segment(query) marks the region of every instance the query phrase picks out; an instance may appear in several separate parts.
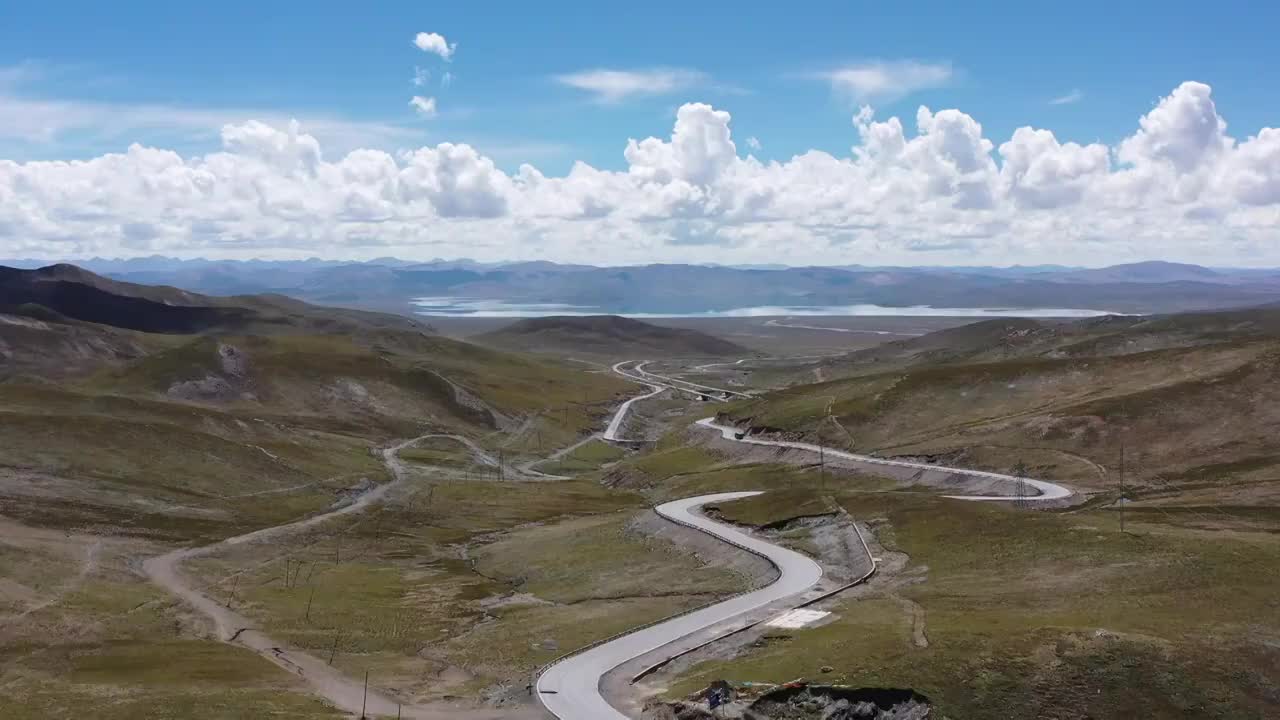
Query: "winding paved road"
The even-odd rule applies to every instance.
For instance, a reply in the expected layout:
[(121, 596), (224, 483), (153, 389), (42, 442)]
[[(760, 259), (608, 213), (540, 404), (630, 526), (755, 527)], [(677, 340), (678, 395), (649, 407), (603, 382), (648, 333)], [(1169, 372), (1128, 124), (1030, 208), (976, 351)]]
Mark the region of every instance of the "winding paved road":
[[(649, 362), (640, 362), (635, 367), (635, 371), (646, 381), (653, 381), (665, 383), (675, 388), (686, 392), (701, 393), (709, 392), (720, 393), (726, 396), (731, 396), (743, 398), (752, 398), (752, 394), (722, 388), (705, 385), (684, 380), (660, 375), (646, 371), (643, 367)], [(713, 396), (714, 399), (724, 401), (724, 398)]]
[(541, 703), (560, 720), (628, 720), (627, 716), (615, 709), (602, 697), (599, 686), (602, 676), (617, 666), (705, 628), (807, 590), (817, 584), (823, 573), (817, 563), (802, 554), (765, 542), (729, 525), (712, 520), (696, 511), (703, 505), (754, 496), (760, 492), (735, 492), (707, 495), (669, 502), (654, 508), (658, 514), (668, 519), (700, 530), (766, 558), (779, 568), (780, 576), (774, 583), (762, 588), (628, 634), (567, 658), (551, 666), (538, 677), (536, 687)]
[(617, 374), (645, 385), (651, 389), (649, 393), (631, 398), (622, 404), (611, 419), (603, 435), (603, 439), (616, 442), (622, 440), (618, 436), (623, 422), (633, 403), (656, 396), (666, 390), (669, 386), (652, 383), (640, 377), (630, 374), (620, 367), (632, 361), (623, 361), (612, 366), (612, 370)]
[(1015, 496), (994, 496), (952, 495), (944, 496), (953, 499), (972, 501), (1042, 501), (1059, 500), (1071, 497), (1074, 493), (1069, 488), (1047, 481), (998, 473), (907, 461), (892, 460), (851, 453), (807, 443), (759, 439), (747, 436), (739, 437), (741, 430), (735, 427), (716, 424), (714, 417), (697, 421), (697, 425), (720, 431), (725, 439), (748, 444), (805, 450), (815, 453), (823, 452), (826, 456), (843, 458), (870, 464), (949, 472), (983, 479), (1016, 482), (1021, 480), (1029, 487), (1036, 489), (1040, 494), (1019, 498)]
[(849, 328), (785, 323), (774, 319), (766, 322), (767, 326), (792, 328), (819, 331), (826, 331), (844, 333), (916, 337), (924, 335), (924, 332), (902, 332), (868, 329)]
[[(543, 706), (560, 720), (629, 720), (626, 716), (608, 703), (601, 694), (600, 685), (605, 674), (629, 661), (709, 627), (813, 588), (822, 577), (822, 570), (811, 558), (754, 537), (735, 527), (709, 519), (697, 511), (703, 505), (754, 496), (762, 493), (749, 491), (707, 495), (670, 502), (654, 508), (662, 517), (697, 529), (766, 558), (780, 569), (779, 579), (768, 586), (615, 638), (551, 665), (537, 678), (536, 689)], [(1022, 498), (1027, 501), (1059, 500), (1073, 496), (1072, 490), (1048, 481), (975, 470), (877, 458), (798, 442), (768, 440), (743, 436), (738, 428), (717, 424), (713, 417), (697, 421), (697, 425), (720, 432), (725, 439), (742, 443), (809, 451), (871, 464), (945, 471), (991, 480), (1021, 481), (1041, 494)], [(614, 439), (631, 402), (655, 395), (668, 387), (650, 379), (663, 379), (635, 368), (644, 377), (638, 377), (622, 369), (630, 360), (613, 365), (614, 372), (652, 387), (654, 392), (625, 402), (611, 422), (605, 438)], [(1019, 498), (1007, 496), (951, 496), (945, 497), (969, 501), (1011, 501)]]

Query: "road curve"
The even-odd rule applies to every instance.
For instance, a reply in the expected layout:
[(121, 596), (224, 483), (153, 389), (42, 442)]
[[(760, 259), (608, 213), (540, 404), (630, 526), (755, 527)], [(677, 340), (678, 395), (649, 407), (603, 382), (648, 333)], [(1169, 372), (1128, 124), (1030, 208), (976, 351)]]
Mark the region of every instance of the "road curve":
[[(744, 398), (752, 398), (752, 394), (692, 382), (676, 378), (660, 375), (644, 370), (644, 366), (650, 361), (646, 361), (636, 365), (634, 369), (644, 379), (650, 381), (664, 382), (686, 392), (703, 393), (707, 391), (719, 393), (729, 396), (734, 396)], [(723, 398), (715, 398), (719, 400)]]
[(709, 519), (697, 511), (702, 505), (754, 496), (761, 492), (733, 492), (699, 496), (666, 503), (655, 508), (658, 514), (668, 519), (700, 530), (766, 558), (779, 569), (779, 578), (768, 586), (633, 632), (557, 662), (544, 671), (536, 681), (538, 697), (547, 710), (561, 720), (629, 720), (626, 716), (610, 705), (600, 693), (600, 681), (606, 673), (624, 663), (714, 624), (728, 620), (776, 601), (808, 590), (821, 580), (822, 570), (815, 561), (801, 554), (761, 540), (732, 526)]
[(1019, 498), (1015, 496), (991, 496), (949, 495), (943, 497), (971, 501), (1047, 501), (1068, 498), (1075, 494), (1069, 488), (1047, 481), (998, 473), (915, 462), (892, 460), (856, 454), (803, 442), (768, 440), (739, 435), (743, 432), (739, 428), (717, 424), (714, 417), (697, 421), (697, 425), (720, 431), (725, 439), (754, 445), (799, 449), (817, 453), (821, 451), (828, 457), (839, 457), (870, 464), (942, 471), (982, 478), (1014, 482), (1020, 480), (1040, 493)]
[(805, 325), (780, 322), (775, 319), (771, 319), (764, 324), (768, 326), (821, 331), (858, 334), (873, 334), (877, 335), (917, 337), (926, 334), (921, 332), (900, 332), (879, 330)]
[(404, 464), (398, 457), (399, 451), (431, 435), (425, 435), (382, 450), (384, 461), (393, 478), (392, 482), (379, 485), (367, 491), (350, 503), (333, 510), (281, 525), (262, 529), (205, 546), (177, 550), (143, 561), (143, 571), (150, 580), (213, 621), (218, 639), (226, 643), (246, 647), (287, 671), (298, 675), (309, 684), (315, 694), (324, 698), (340, 710), (353, 716), (363, 711), (370, 717), (400, 717), (421, 720), (500, 720), (513, 718), (514, 714), (494, 709), (469, 709), (446, 706), (402, 706), (390, 697), (376, 690), (365, 691), (362, 681), (344, 674), (317, 656), (286, 646), (257, 629), (252, 621), (204, 592), (180, 568), (184, 561), (211, 554), (223, 548), (247, 543), (266, 542), (348, 514), (357, 513), (382, 500), (388, 492), (406, 482), (407, 476)]
[(617, 436), (621, 430), (622, 424), (633, 403), (656, 396), (666, 390), (669, 387), (648, 382), (642, 378), (629, 374), (620, 367), (632, 361), (623, 361), (612, 366), (612, 370), (617, 374), (645, 385), (651, 389), (650, 393), (630, 398), (620, 406), (611, 419), (603, 435), (603, 439), (614, 442), (622, 440)]
[[(707, 518), (695, 511), (703, 505), (759, 495), (758, 490), (700, 496), (666, 503), (654, 509), (664, 518), (693, 527), (768, 559), (780, 570), (778, 579), (768, 586), (622, 636), (556, 662), (539, 675), (535, 687), (542, 705), (559, 720), (628, 720), (627, 716), (609, 704), (601, 694), (600, 685), (604, 675), (618, 666), (703, 629), (812, 588), (822, 578), (822, 570), (812, 559), (793, 551), (765, 542), (736, 528)], [(871, 464), (945, 471), (993, 480), (1022, 481), (1040, 494), (1022, 498), (1029, 501), (1059, 500), (1073, 496), (1071, 489), (1047, 481), (976, 470), (878, 458), (797, 442), (769, 440), (747, 437), (738, 428), (717, 424), (714, 417), (697, 421), (697, 425), (721, 432), (725, 439), (748, 444), (806, 450)], [(642, 363), (634, 368), (639, 376), (627, 372), (622, 367), (632, 360), (614, 364), (613, 372), (651, 387), (653, 392), (625, 402), (611, 421), (604, 438), (614, 440), (632, 402), (656, 395), (667, 388), (682, 389), (662, 382), (672, 380), (644, 372)], [(1019, 498), (1007, 496), (951, 496), (945, 497), (971, 501), (1011, 501)]]

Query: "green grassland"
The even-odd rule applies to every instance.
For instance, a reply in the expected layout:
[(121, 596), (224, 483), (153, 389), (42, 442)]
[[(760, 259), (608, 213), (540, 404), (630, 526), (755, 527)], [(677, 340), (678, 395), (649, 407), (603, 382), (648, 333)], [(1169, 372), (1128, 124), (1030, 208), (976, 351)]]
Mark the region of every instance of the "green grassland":
[[(492, 430), (492, 418), (482, 410), (456, 397), (450, 382), (462, 387), (499, 413), (509, 416), (531, 415), (567, 405), (568, 409), (556, 413), (559, 423), (549, 423), (547, 443), (552, 446), (594, 424), (593, 403), (607, 404), (629, 387), (618, 379), (523, 356), (506, 354), (439, 337), (418, 334), (385, 332), (372, 336), (297, 336), (199, 337), (183, 345), (150, 356), (121, 368), (105, 370), (84, 382), (87, 388), (162, 397), (174, 384), (212, 376), (226, 378), (235, 390), (221, 403), (294, 416), (337, 415), (363, 421), (393, 418), (416, 423), (434, 419), (455, 429)], [(219, 346), (235, 348), (245, 359), (243, 372), (235, 376), (223, 369), (218, 353)]]
[(1212, 476), (1220, 501), (1231, 498), (1231, 504), (1273, 504), (1280, 499), (1280, 468), (1275, 464), (1274, 440), (1268, 429), (1275, 423), (1280, 348), (1270, 341), (1236, 341), (1093, 358), (1021, 359), (974, 364), (927, 366), (791, 388), (725, 408), (731, 419), (760, 428), (784, 431), (839, 447), (884, 455), (940, 456), (955, 464), (1007, 472), (1021, 461), (1041, 475), (1087, 488), (1114, 489), (1122, 443), (1127, 453), (1127, 479), (1137, 497), (1162, 497), (1193, 489), (1197, 479)]
[(14, 573), (12, 563), (4, 562), (0, 576), (25, 582), (51, 602), (22, 616), (11, 614), (18, 608), (5, 608), (0, 617), (0, 705), (6, 718), (38, 719), (53, 718), (215, 718), (226, 719), (269, 716), (304, 720), (328, 720), (341, 715), (311, 695), (298, 679), (249, 651), (207, 640), (207, 628), (164, 594), (128, 569), (131, 559), (151, 546), (134, 541), (110, 540), (97, 552), (93, 569), (82, 578), (79, 557), (74, 562), (61, 550), (71, 548), (77, 557), (94, 538), (86, 535), (66, 535), (61, 531), (24, 531), (9, 525), (9, 542), (19, 542), (27, 562), (22, 573)]
[[(38, 547), (57, 547), (61, 534), (122, 543), (109, 568), (88, 568), (80, 578), (81, 558), (0, 543), (0, 701), (5, 717), (334, 717), (288, 674), (248, 651), (213, 642), (203, 620), (123, 567), (182, 545), (199, 545), (326, 511), (353, 488), (390, 479), (375, 449), (431, 431), (463, 434), (515, 461), (536, 445), (565, 446), (598, 426), (631, 385), (606, 375), (412, 332), (366, 329), (346, 335), (155, 336), (121, 332), (133, 344), (66, 378), (54, 368), (33, 366), (27, 374), (7, 374), (0, 390), (0, 512), (24, 533), (52, 533)], [(638, 496), (588, 483), (559, 483), (554, 486), (439, 481), (440, 473), (472, 463), (465, 446), (440, 439), (405, 452), (416, 476), (436, 478), (406, 506), (390, 504), (302, 535), (281, 550), (313, 576), (305, 591), (282, 578), (280, 554), (270, 545), (265, 565), (250, 557), (192, 563), (215, 579), (239, 578), (207, 591), (265, 619), (284, 641), (319, 652), (333, 643), (332, 627), (345, 626), (334, 664), (353, 673), (369, 668), (386, 679), (410, 678), (408, 694), (424, 699), (462, 691), (431, 673), (452, 663), (417, 654), (494, 616), (478, 601), (510, 591), (511, 582), (478, 576), (461, 548), (483, 536), (572, 514), (613, 513), (638, 506)], [(594, 612), (620, 626), (629, 621), (618, 609), (661, 614), (696, 599), (665, 597), (601, 601)], [(558, 620), (566, 647), (592, 632), (574, 624), (569, 606)], [(473, 674), (483, 685), (528, 670), (517, 663)], [(533, 662), (559, 652), (519, 649)], [(479, 699), (483, 687), (472, 687), (466, 696)]]
[[(645, 621), (659, 618), (743, 588), (747, 580), (723, 571), (705, 569), (691, 556), (626, 528), (644, 502), (636, 494), (611, 490), (589, 481), (527, 483), (469, 482), (439, 478), (415, 482), (414, 490), (366, 512), (269, 545), (241, 546), (189, 564), (190, 570), (275, 638), (323, 657), (334, 653), (334, 665), (358, 676), (367, 670), (378, 687), (396, 687), (406, 700), (427, 701), (449, 695), (474, 698), (500, 687), (519, 695), (534, 668), (571, 649)], [(437, 682), (443, 674), (454, 682)]]
[[(1243, 478), (1264, 477), (1273, 464), (1268, 455), (1197, 468), (1167, 486), (1157, 500), (1128, 504), (1125, 533), (1119, 532), (1119, 512), (1106, 495), (1073, 510), (1029, 511), (1006, 505), (949, 501), (927, 492), (905, 492), (882, 478), (795, 465), (740, 464), (705, 449), (681, 444), (686, 433), (677, 427), (649, 454), (627, 459), (611, 470), (654, 501), (715, 491), (762, 489), (768, 494), (716, 506), (713, 510), (728, 521), (761, 528), (843, 511), (870, 526), (884, 549), (907, 556), (906, 567), (880, 576), (860, 594), (838, 603), (834, 622), (803, 630), (769, 632), (737, 657), (706, 660), (659, 682), (670, 684), (665, 696), (675, 700), (716, 680), (780, 682), (802, 677), (818, 682), (877, 687), (909, 687), (930, 697), (943, 718), (1189, 717), (1262, 718), (1273, 715), (1280, 692), (1280, 633), (1276, 623), (1280, 582), (1280, 515), (1272, 504), (1223, 504), (1221, 494)], [(1199, 381), (1207, 393), (1187, 400), (1204, 408), (1234, 404), (1230, 360), (1217, 367), (1187, 363), (1187, 372), (1228, 378), (1220, 382), (1171, 379), (1178, 387)], [(1050, 446), (1039, 460), (1031, 448), (983, 448), (990, 462), (1060, 463), (1065, 468), (1078, 461)], [(1266, 354), (1245, 356), (1247, 387), (1259, 391), (1257, 360)], [(826, 406), (817, 387), (793, 390), (795, 398)], [(927, 648), (916, 645), (912, 606), (919, 608)], [(749, 408), (729, 406), (745, 419), (774, 407), (762, 401)], [(789, 532), (783, 540), (805, 552), (805, 538)], [(851, 383), (864, 389), (881, 379), (861, 377)], [(1131, 428), (1141, 415), (1128, 409)], [(1151, 358), (1129, 358), (1143, 367)]]
[(627, 455), (626, 451), (602, 440), (592, 440), (558, 459), (537, 464), (536, 469), (544, 473), (573, 476), (595, 471), (605, 465), (621, 459)]
[[(804, 676), (862, 685), (915, 688), (952, 718), (1267, 717), (1279, 698), (1280, 459), (1271, 432), (1280, 418), (1280, 347), (1267, 337), (1204, 333), (1187, 340), (1161, 324), (1135, 345), (1089, 333), (1064, 339), (1029, 326), (947, 350), (934, 339), (827, 381), (716, 407), (737, 422), (866, 452), (932, 456), (956, 464), (1007, 471), (1016, 464), (1103, 494), (1080, 508), (1049, 512), (944, 500), (873, 476), (778, 463), (738, 464), (726, 453), (689, 443), (687, 425), (713, 411), (699, 403), (677, 418), (674, 402), (641, 409), (672, 430), (642, 453), (594, 441), (537, 468), (577, 480), (521, 483), (476, 476), (470, 450), (454, 440), (432, 438), (402, 452), (412, 478), (378, 505), (267, 543), (237, 545), (186, 564), (186, 572), (281, 642), (310, 652), (407, 700), (521, 698), (533, 669), (576, 647), (747, 587), (748, 581), (632, 529), (654, 502), (717, 491), (768, 490), (767, 495), (714, 508), (729, 521), (765, 528), (846, 511), (873, 528), (884, 549), (910, 558), (840, 607), (832, 624), (771, 634), (739, 658), (706, 661), (672, 680), (673, 698), (719, 678), (780, 681)], [(393, 324), (333, 335), (314, 317), (307, 332), (154, 338), (128, 332), (98, 369), (55, 384), (15, 373), (0, 385), (0, 513), (12, 519), (0, 550), (0, 705), (22, 717), (334, 717), (292, 677), (249, 652), (210, 641), (207, 623), (145, 582), (134, 569), (141, 558), (322, 512), (351, 488), (389, 480), (375, 448), (429, 432), (461, 434), (512, 463), (542, 457), (601, 428), (611, 410), (637, 387), (605, 373), (451, 341)], [(1126, 444), (1131, 500), (1124, 534), (1113, 501), (1120, 443)]]
[[(873, 582), (870, 595), (840, 604), (836, 622), (815, 628), (767, 634), (762, 646), (735, 660), (706, 662), (691, 668), (669, 692), (676, 697), (722, 677), (779, 682), (799, 677), (863, 686), (910, 687), (930, 697), (944, 716), (971, 718), (1181, 717), (1262, 718), (1273, 712), (1280, 687), (1280, 634), (1273, 621), (1280, 584), (1280, 543), (1275, 532), (1190, 531), (1148, 514), (1119, 533), (1116, 512), (1101, 510), (1072, 513), (1028, 512), (1006, 507), (895, 493), (844, 493), (836, 498), (851, 515), (872, 523), (883, 546), (909, 556), (908, 572), (921, 574), (926, 581), (896, 588), (886, 577)], [(913, 646), (911, 617), (903, 613), (894, 591), (923, 608), (929, 647)], [(722, 505), (725, 516), (741, 521), (774, 519), (760, 500)]]
[[(210, 540), (310, 514), (332, 505), (337, 491), (367, 480), (382, 483), (386, 474), (371, 449), (433, 428), (467, 434), (492, 447), (507, 442), (507, 433), (495, 435), (495, 422), (517, 423), (562, 398), (576, 401), (536, 428), (539, 443), (555, 448), (594, 427), (627, 384), (608, 377), (421, 334), (382, 331), (349, 337), (304, 335), (168, 338), (155, 351), (135, 361), (107, 367), (80, 380), (55, 384), (0, 382), (0, 441), (7, 449), (0, 461), (0, 497), (7, 497), (8, 513), (32, 523), (90, 527), (174, 539)], [(174, 397), (172, 387), (217, 378), (221, 392), (197, 400)], [(39, 493), (30, 492), (30, 477), (46, 479)], [(234, 348), (235, 368), (225, 366), (225, 348)]]

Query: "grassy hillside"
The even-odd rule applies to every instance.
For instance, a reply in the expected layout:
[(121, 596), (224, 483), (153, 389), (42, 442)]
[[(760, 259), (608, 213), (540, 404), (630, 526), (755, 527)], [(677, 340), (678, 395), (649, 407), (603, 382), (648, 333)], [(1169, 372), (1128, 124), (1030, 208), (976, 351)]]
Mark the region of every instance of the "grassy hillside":
[[(881, 566), (870, 585), (843, 594), (814, 608), (833, 613), (827, 622), (796, 630), (765, 628), (738, 636), (675, 663), (646, 682), (666, 699), (682, 699), (716, 681), (782, 683), (802, 678), (814, 683), (876, 688), (909, 688), (929, 698), (938, 717), (975, 719), (1112, 717), (1254, 719), (1272, 717), (1280, 691), (1280, 633), (1273, 619), (1280, 565), (1280, 513), (1274, 503), (1239, 506), (1211, 504), (1187, 485), (1161, 501), (1129, 504), (1122, 533), (1118, 508), (1101, 500), (1062, 510), (1029, 511), (1012, 505), (951, 501), (929, 492), (905, 492), (884, 479), (813, 466), (735, 460), (732, 454), (681, 445), (678, 429), (649, 455), (631, 458), (610, 469), (609, 480), (644, 492), (651, 501), (746, 488), (768, 490), (768, 494), (717, 506), (718, 515), (815, 557), (832, 548), (837, 523), (851, 517), (861, 525)], [(1220, 494), (1223, 480), (1211, 481)]]
[(111, 280), (71, 265), (55, 265), (31, 271), (0, 266), (0, 312), (65, 322), (82, 322), (125, 330), (164, 334), (192, 334), (209, 332), (284, 333), (327, 333), (382, 329), (421, 330), (427, 327), (415, 320), (399, 316), (352, 310), (321, 308), (278, 295), (212, 297), (168, 287), (140, 285)]
[(23, 315), (0, 313), (0, 381), (24, 374), (48, 377), (66, 377), (85, 373), (104, 366), (121, 364), (167, 346), (172, 338), (168, 336), (149, 335), (111, 327), (84, 323), (68, 322), (55, 315), (49, 319), (42, 319), (34, 308), (26, 308)]
[[(885, 455), (936, 456), (953, 464), (1007, 471), (1023, 461), (1037, 474), (1092, 488), (1114, 487), (1122, 442), (1128, 455), (1127, 480), (1145, 494), (1191, 489), (1186, 480), (1248, 461), (1258, 471), (1270, 466), (1276, 440), (1264, 429), (1273, 422), (1277, 349), (1271, 342), (1158, 351), (1112, 358), (1019, 361), (919, 368), (776, 392), (770, 400), (744, 405), (730, 412), (736, 419), (755, 425), (798, 432), (836, 446)], [(1246, 495), (1256, 490), (1273, 497), (1274, 485), (1268, 480), (1262, 487), (1239, 489)], [(1217, 474), (1222, 481), (1253, 483), (1230, 472)]]
[[(60, 268), (33, 280), (47, 305), (13, 305), (0, 326), (0, 599), (0, 706), (23, 708), (16, 717), (334, 717), (330, 708), (309, 695), (303, 682), (244, 649), (218, 644), (204, 618), (146, 582), (138, 569), (142, 559), (319, 514), (390, 478), (377, 448), (428, 433), (464, 436), (516, 466), (536, 447), (566, 447), (598, 428), (633, 385), (605, 373), (441, 338), (409, 319), (313, 307), (280, 298), (204, 298), (175, 291), (124, 285)], [(479, 462), (462, 444), (443, 438), (406, 457), (427, 463), (414, 477), (413, 491), (340, 523), (322, 523), (295, 544), (253, 544), (274, 563), (281, 552), (329, 558), (332, 550), (307, 544), (317, 537), (348, 539), (343, 566), (316, 571), (316, 613), (324, 628), (297, 623), (298, 593), (280, 592), (274, 566), (250, 562), (230, 568), (246, 609), (303, 649), (332, 642), (332, 621), (341, 621), (350, 633), (336, 663), (353, 674), (373, 668), (382, 678), (411, 676), (419, 700), (458, 694), (481, 703), (490, 685), (460, 688), (421, 673), (435, 666), (418, 656), (427, 631), (465, 630), (500, 613), (527, 636), (508, 649), (520, 658), (480, 658), (497, 640), (458, 643), (458, 656), (489, 664), (476, 677), (525, 678), (532, 666), (560, 653), (554, 642), (538, 651), (529, 644), (548, 636), (569, 646), (623, 629), (636, 617), (657, 617), (701, 601), (698, 596), (621, 597), (550, 609), (537, 605), (491, 608), (479, 600), (506, 593), (509, 583), (473, 574), (458, 543), (487, 542), (526, 523), (595, 512), (614, 524), (593, 534), (612, 549), (600, 559), (618, 573), (616, 559), (646, 548), (625, 535), (618, 509), (635, 507), (636, 497), (585, 483), (496, 484), (480, 481)], [(554, 534), (536, 555), (549, 565), (563, 560)], [(382, 521), (405, 524), (393, 548), (379, 536)], [(423, 583), (424, 563), (448, 555), (437, 579)], [(411, 638), (386, 626), (411, 620), (419, 624)], [(600, 623), (586, 627), (577, 616), (588, 604)], [(668, 558), (657, 551), (646, 561), (656, 575)], [(691, 576), (700, 564), (686, 557), (682, 571)], [(147, 324), (175, 316), (190, 325)], [(247, 321), (202, 323), (209, 316)], [(278, 625), (278, 610), (288, 610), (288, 625)]]
[[(7, 513), (31, 523), (76, 526), (168, 539), (220, 537), (316, 511), (333, 503), (336, 491), (363, 482), (382, 482), (384, 470), (370, 448), (432, 430), (468, 435), (485, 444), (510, 443), (516, 456), (528, 434), (549, 448), (568, 445), (599, 424), (630, 385), (615, 378), (430, 335), (410, 319), (318, 307), (274, 297), (210, 298), (177, 290), (117, 283), (65, 265), (41, 270), (0, 272), (0, 294), (11, 301), (24, 292), (50, 304), (13, 306), (26, 314), (0, 316), (0, 443), (8, 449), (0, 458), (0, 491)], [(224, 332), (222, 320), (196, 328), (210, 318), (241, 318), (235, 332)], [(143, 332), (156, 320), (166, 332)], [(281, 494), (262, 504), (261, 493)], [(174, 317), (187, 325), (163, 325)]]
[(602, 315), (582, 317), (544, 317), (521, 320), (501, 329), (477, 336), (475, 340), (491, 346), (517, 351), (548, 353), (576, 353), (595, 356), (643, 358), (647, 357), (748, 355), (752, 352), (734, 343), (697, 330), (659, 326), (619, 316)]
[(1268, 310), (1161, 318), (1096, 320), (1053, 327), (1032, 321), (995, 321), (954, 329), (860, 353), (845, 361), (846, 377), (821, 383), (795, 386), (728, 408), (729, 417), (742, 424), (800, 435), (838, 447), (884, 455), (929, 456), (951, 464), (1005, 471), (1022, 462), (1038, 475), (1096, 489), (1116, 490), (1122, 444), (1131, 498), (1157, 501), (1173, 495), (1201, 494), (1205, 502), (1252, 504), (1280, 502), (1280, 447), (1270, 431), (1277, 419), (1277, 381), (1280, 377), (1280, 316)]
[(819, 367), (826, 378), (845, 377), (919, 365), (994, 362), (1016, 359), (1049, 359), (1112, 356), (1225, 342), (1280, 338), (1280, 307), (1261, 307), (1249, 309), (1150, 316), (1106, 316), (1073, 321), (1002, 318), (983, 321), (894, 342), (823, 360), (793, 373), (795, 377), (807, 382), (814, 367)]
[[(941, 716), (976, 720), (1014, 718), (1179, 718), (1258, 719), (1273, 717), (1280, 685), (1280, 637), (1272, 620), (1280, 570), (1275, 517), (1251, 531), (1211, 532), (1181, 526), (1170, 514), (1145, 515), (1120, 534), (1113, 511), (1097, 510), (1067, 514), (1022, 512), (1008, 507), (950, 501), (913, 494), (836, 492), (835, 499), (845, 512), (873, 527), (885, 561), (877, 578), (856, 595), (822, 605), (834, 614), (830, 623), (798, 630), (768, 630), (727, 658), (701, 654), (690, 667), (663, 678), (669, 697), (679, 697), (723, 678), (779, 683), (798, 678), (857, 687), (910, 688), (928, 697)], [(758, 525), (759, 502), (722, 504), (727, 519)]]

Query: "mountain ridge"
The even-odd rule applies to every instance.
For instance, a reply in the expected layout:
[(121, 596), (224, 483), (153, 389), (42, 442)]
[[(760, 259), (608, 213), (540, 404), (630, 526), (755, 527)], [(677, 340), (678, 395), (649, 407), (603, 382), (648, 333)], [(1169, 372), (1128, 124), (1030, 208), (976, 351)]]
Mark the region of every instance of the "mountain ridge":
[(614, 315), (593, 316), (552, 316), (523, 319), (501, 329), (473, 337), (473, 341), (504, 349), (531, 352), (577, 352), (586, 354), (676, 356), (709, 356), (750, 355), (751, 351), (735, 343), (696, 330), (664, 327)]
[(486, 263), (468, 260), (436, 260), (418, 263), (387, 258), (366, 262), (306, 261), (215, 261), (144, 258), (131, 261), (100, 261), (106, 277), (116, 281), (168, 286), (215, 296), (273, 293), (326, 304), (414, 313), (413, 300), (425, 297), (483, 301), (515, 305), (561, 305), (601, 314), (679, 314), (726, 311), (746, 307), (777, 307), (780, 315), (795, 307), (841, 307), (859, 305), (1015, 309), (1052, 308), (1127, 313), (1158, 313), (1252, 306), (1280, 300), (1280, 270), (1213, 268), (1159, 260), (1094, 268), (1063, 268), (1054, 266), (957, 268), (884, 266), (798, 267), (703, 265), (668, 263), (602, 267), (558, 264), (544, 261)]

